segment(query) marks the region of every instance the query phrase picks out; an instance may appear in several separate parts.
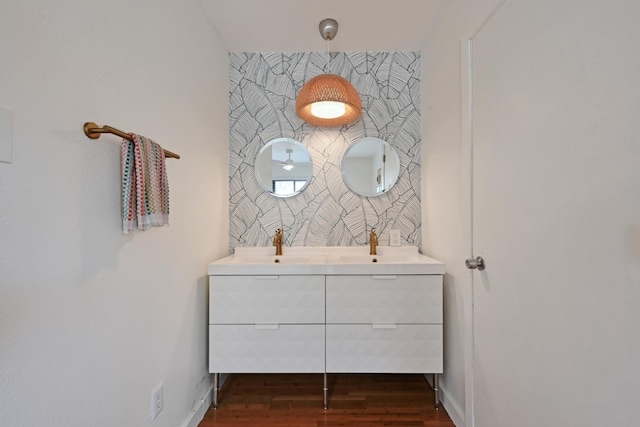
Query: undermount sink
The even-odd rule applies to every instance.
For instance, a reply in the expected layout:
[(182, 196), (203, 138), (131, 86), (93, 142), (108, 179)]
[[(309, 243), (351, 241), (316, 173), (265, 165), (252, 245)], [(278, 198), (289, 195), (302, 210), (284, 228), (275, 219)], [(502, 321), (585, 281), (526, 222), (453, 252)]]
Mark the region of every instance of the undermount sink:
[(429, 258), (425, 257), (421, 258), (417, 256), (413, 257), (408, 257), (389, 255), (350, 255), (348, 256), (340, 256), (340, 262), (348, 264), (374, 263), (389, 264), (407, 264), (428, 262)]
[(283, 255), (273, 255), (274, 247), (236, 248), (234, 255), (229, 256), (209, 264), (208, 274), (259, 275), (353, 274), (444, 274), (444, 264), (421, 254), (415, 246), (396, 247), (378, 246), (378, 255), (369, 255), (369, 246), (364, 247), (283, 247)]
[(255, 264), (259, 265), (268, 264), (307, 264), (313, 261), (312, 257), (300, 256), (290, 256), (280, 255), (276, 256), (235, 256), (228, 262), (235, 264), (251, 265)]

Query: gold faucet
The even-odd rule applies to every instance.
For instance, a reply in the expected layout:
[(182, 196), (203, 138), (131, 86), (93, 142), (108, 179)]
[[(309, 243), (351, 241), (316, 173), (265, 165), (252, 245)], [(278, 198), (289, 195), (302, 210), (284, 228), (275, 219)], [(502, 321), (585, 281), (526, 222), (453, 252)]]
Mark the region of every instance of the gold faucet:
[(378, 236), (377, 235), (375, 231), (375, 228), (372, 228), (369, 238), (370, 250), (370, 255), (377, 255)]
[(276, 252), (275, 255), (282, 255), (282, 240), (283, 236), (282, 231), (279, 227), (274, 235), (273, 242), (273, 246), (277, 247), (276, 248)]

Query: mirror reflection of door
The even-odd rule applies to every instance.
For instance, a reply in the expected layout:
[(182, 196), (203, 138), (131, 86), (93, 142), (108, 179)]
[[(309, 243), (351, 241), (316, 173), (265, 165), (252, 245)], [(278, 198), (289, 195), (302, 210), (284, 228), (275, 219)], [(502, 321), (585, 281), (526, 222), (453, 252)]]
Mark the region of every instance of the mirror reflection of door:
[(303, 191), (307, 186), (312, 176), (313, 166), (310, 154), (306, 147), (299, 142), (290, 138), (277, 138), (270, 141), (261, 149), (256, 158), (255, 165), (256, 178), (262, 189), (277, 197), (291, 197)]
[(341, 164), (344, 182), (350, 190), (360, 195), (369, 197), (381, 195), (390, 189), (397, 181), (400, 169), (399, 157), (391, 145), (381, 139), (373, 137), (366, 137), (355, 142), (348, 148), (343, 157)]

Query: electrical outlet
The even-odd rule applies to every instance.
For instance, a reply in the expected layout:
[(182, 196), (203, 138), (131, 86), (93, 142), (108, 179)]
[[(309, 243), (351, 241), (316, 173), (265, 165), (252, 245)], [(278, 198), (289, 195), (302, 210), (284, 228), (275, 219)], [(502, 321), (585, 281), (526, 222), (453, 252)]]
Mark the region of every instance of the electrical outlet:
[(390, 230), (390, 246), (394, 247), (398, 247), (401, 246), (401, 235), (400, 230)]
[(154, 421), (163, 408), (163, 386), (162, 381), (151, 393), (151, 397), (150, 420)]

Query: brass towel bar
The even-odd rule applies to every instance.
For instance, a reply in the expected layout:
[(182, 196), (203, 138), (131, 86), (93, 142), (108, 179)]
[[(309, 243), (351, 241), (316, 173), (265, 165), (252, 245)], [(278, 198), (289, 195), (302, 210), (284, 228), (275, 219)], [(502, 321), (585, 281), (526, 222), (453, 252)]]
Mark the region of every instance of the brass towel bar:
[[(100, 127), (94, 122), (86, 122), (83, 127), (84, 132), (88, 138), (93, 139), (99, 138), (101, 133), (110, 133), (119, 136), (128, 140), (132, 142), (132, 138), (129, 134), (107, 125)], [(173, 158), (178, 159), (181, 157), (179, 155), (170, 151), (162, 149), (166, 158)]]

